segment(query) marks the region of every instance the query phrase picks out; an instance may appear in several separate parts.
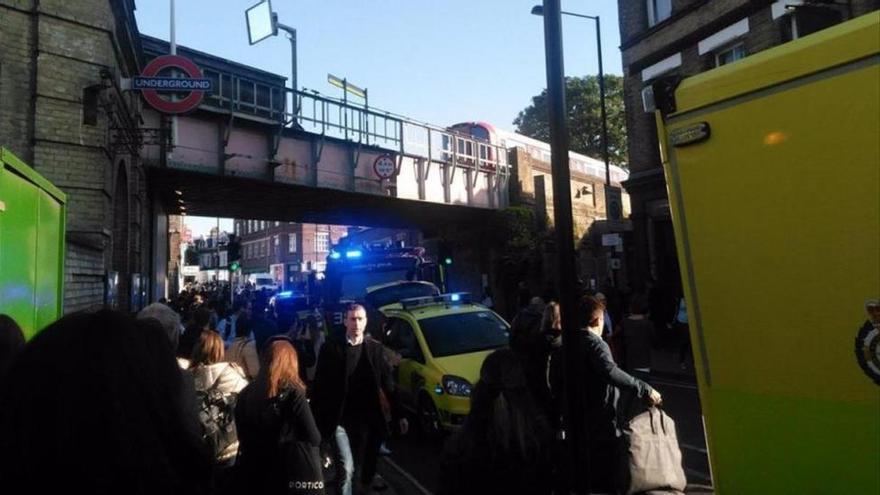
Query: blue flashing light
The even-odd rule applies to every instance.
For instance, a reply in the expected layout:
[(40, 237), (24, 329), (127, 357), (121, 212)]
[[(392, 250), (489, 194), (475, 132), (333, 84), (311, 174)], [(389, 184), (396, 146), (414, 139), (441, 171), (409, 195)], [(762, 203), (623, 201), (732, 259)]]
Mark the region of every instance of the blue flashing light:
[(450, 299), (453, 302), (459, 302), (461, 299), (461, 295), (457, 293), (453, 293), (455, 294), (451, 294)]
[(335, 260), (341, 258), (341, 253), (335, 251), (330, 254), (330, 258)]
[(350, 251), (346, 251), (346, 258), (360, 258), (362, 255), (362, 251), (358, 250), (354, 250)]
[(438, 385), (435, 385), (434, 392), (438, 395), (442, 395), (443, 393), (443, 388), (440, 384), (436, 384)]
[(293, 296), (293, 292), (291, 291), (282, 291), (284, 292), (279, 292), (277, 295), (278, 298), (288, 298)]

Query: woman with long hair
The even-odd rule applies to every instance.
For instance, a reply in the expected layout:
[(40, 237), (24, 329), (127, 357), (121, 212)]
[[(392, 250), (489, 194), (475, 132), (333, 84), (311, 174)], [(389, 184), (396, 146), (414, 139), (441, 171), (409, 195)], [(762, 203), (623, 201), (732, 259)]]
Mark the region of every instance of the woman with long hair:
[(232, 474), (231, 469), (235, 462), (239, 444), (234, 422), (234, 405), (240, 392), (248, 383), (243, 371), (236, 364), (224, 362), (224, 344), (219, 334), (211, 330), (206, 330), (201, 333), (192, 353), (190, 367), (186, 372), (192, 375), (199, 407), (199, 416), (204, 437), (211, 448), (214, 456), (213, 484), (216, 490), (226, 485)]
[(244, 370), (245, 374), (249, 380), (255, 379), (259, 372), (260, 365), (255, 342), (251, 333), (251, 320), (247, 315), (237, 316), (235, 328), (235, 339), (226, 351), (226, 361), (236, 363)]
[[(288, 339), (275, 339), (269, 343), (262, 355), (262, 362), (256, 379), (241, 392), (235, 411), (235, 418), (240, 441), (239, 470), (239, 490), (263, 494), (280, 493), (290, 493), (291, 489), (303, 488), (290, 485), (298, 480), (291, 480), (291, 473), (302, 471), (309, 466), (294, 465), (301, 462), (318, 462), (318, 451), (321, 439), (306, 398), (306, 387), (300, 376), (298, 355)], [(296, 459), (289, 456), (291, 442), (305, 446), (305, 455), (314, 457), (310, 459)], [(300, 490), (304, 493), (323, 493), (323, 484)]]
[(520, 359), (514, 352), (507, 348), (497, 350), (488, 356), (482, 365), (480, 376), (471, 398), (471, 410), (461, 429), (450, 438), (445, 448), (441, 470), (441, 494), (459, 495), (495, 493), (539, 495), (549, 493), (551, 485), (550, 445), (552, 436), (547, 420), (540, 412), (531, 395)]

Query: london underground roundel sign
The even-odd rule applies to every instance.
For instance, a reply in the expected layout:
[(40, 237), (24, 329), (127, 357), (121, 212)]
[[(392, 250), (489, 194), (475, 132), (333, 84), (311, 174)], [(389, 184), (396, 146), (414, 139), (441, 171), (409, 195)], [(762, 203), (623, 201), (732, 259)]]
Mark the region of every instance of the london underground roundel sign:
[[(175, 114), (184, 113), (195, 109), (201, 102), (205, 92), (212, 90), (212, 81), (203, 77), (202, 72), (194, 62), (187, 58), (175, 55), (163, 55), (154, 59), (145, 67), (141, 76), (132, 79), (132, 88), (141, 91), (144, 98), (151, 106), (162, 113)], [(178, 69), (187, 77), (159, 77), (158, 74), (164, 70), (172, 68)], [(160, 92), (171, 92), (188, 93), (183, 99), (177, 100), (167, 99), (160, 96)]]

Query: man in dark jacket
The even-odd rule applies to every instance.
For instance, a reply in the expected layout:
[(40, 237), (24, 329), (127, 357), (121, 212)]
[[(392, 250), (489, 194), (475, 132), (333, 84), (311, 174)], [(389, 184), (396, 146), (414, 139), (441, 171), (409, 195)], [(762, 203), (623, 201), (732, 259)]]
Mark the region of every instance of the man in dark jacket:
[(604, 306), (592, 296), (584, 297), (583, 311), (587, 319), (587, 327), (577, 332), (576, 346), (580, 355), (584, 356), (586, 364), (581, 379), (584, 389), (590, 456), (590, 490), (594, 492), (613, 492), (615, 488), (614, 474), (617, 468), (617, 412), (619, 393), (623, 391), (652, 405), (661, 404), (662, 396), (648, 384), (628, 374), (619, 368), (614, 361), (609, 346), (601, 337), (604, 323)]
[[(343, 495), (367, 491), (375, 474), (379, 447), (389, 433), (383, 410), (383, 403), (392, 406), (393, 417), (400, 417), (395, 410), (396, 404), (391, 366), (385, 358), (383, 346), (375, 341), (363, 338), (367, 322), (366, 310), (362, 305), (354, 304), (347, 309), (345, 315), (346, 338), (344, 342), (328, 341), (320, 350), (312, 393), (312, 407), (322, 438), (326, 439), (335, 437), (345, 469), (342, 491)], [(401, 433), (406, 433), (408, 426), (407, 420), (402, 417), (399, 421)], [(352, 491), (355, 471), (358, 472), (358, 490)]]

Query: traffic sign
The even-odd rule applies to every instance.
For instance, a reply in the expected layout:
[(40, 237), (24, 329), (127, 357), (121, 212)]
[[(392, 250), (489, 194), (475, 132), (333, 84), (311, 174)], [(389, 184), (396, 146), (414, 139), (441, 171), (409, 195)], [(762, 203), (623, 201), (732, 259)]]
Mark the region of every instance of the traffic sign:
[(619, 231), (625, 229), (625, 222), (623, 216), (622, 190), (618, 187), (606, 185), (605, 190), (606, 220), (611, 231)]
[[(203, 77), (202, 73), (198, 66), (188, 58), (175, 55), (163, 55), (152, 60), (144, 69), (142, 75), (132, 79), (132, 89), (140, 90), (145, 100), (154, 108), (162, 113), (173, 114), (185, 113), (194, 109), (200, 104), (206, 91), (211, 91), (213, 86), (212, 81)], [(171, 68), (177, 68), (188, 77), (183, 78), (167, 77), (158, 77), (159, 72)], [(187, 96), (180, 100), (173, 100), (162, 98), (158, 92), (190, 92)]]
[(388, 154), (383, 154), (375, 159), (373, 166), (375, 174), (381, 179), (389, 179), (395, 176), (397, 171), (396, 163), (394, 157)]

